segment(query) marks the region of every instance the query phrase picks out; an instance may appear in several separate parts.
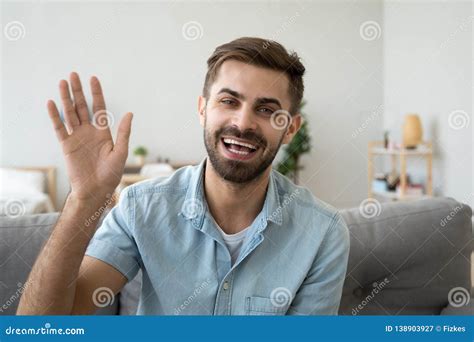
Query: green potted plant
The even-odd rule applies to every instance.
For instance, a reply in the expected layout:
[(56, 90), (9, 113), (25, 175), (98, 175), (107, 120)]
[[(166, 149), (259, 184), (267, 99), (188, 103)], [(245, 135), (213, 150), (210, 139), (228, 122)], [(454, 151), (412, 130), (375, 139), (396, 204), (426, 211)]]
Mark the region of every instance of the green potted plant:
[(302, 123), (298, 131), (289, 144), (285, 146), (283, 157), (276, 167), (278, 171), (293, 180), (297, 185), (298, 183), (299, 171), (304, 168), (300, 164), (300, 157), (304, 154), (310, 152), (311, 146), (311, 139), (309, 133), (308, 123), (302, 110), (306, 103), (306, 101), (302, 101), (299, 111), (302, 117)]
[(133, 153), (137, 161), (137, 164), (141, 166), (142, 166), (145, 164), (145, 160), (148, 153), (147, 149), (146, 148), (142, 146), (139, 146), (134, 149)]

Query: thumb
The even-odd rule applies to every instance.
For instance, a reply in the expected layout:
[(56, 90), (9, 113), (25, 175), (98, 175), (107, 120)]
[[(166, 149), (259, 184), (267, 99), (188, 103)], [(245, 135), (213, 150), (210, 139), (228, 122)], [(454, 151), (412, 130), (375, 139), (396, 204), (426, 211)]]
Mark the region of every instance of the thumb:
[(115, 150), (116, 150), (120, 153), (127, 153), (128, 149), (129, 139), (131, 131), (131, 124), (133, 116), (132, 112), (128, 112), (121, 120), (118, 128), (117, 135), (116, 143), (114, 149)]

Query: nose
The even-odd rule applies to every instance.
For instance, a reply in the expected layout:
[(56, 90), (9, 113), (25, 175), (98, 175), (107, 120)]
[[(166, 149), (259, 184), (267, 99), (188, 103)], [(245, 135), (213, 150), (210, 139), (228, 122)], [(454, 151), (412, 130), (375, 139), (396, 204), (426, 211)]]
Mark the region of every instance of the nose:
[(235, 126), (242, 132), (246, 130), (254, 130), (254, 132), (257, 128), (256, 118), (255, 113), (254, 113), (252, 108), (248, 108), (250, 107), (245, 105), (240, 107), (240, 109), (236, 111), (234, 117), (233, 115), (232, 124)]

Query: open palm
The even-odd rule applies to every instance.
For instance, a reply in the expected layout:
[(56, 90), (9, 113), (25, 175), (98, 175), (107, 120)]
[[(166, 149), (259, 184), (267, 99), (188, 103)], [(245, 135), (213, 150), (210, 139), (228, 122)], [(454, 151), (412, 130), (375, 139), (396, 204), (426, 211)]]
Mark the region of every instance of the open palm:
[(128, 113), (122, 118), (118, 130), (116, 143), (113, 142), (109, 124), (113, 119), (112, 114), (106, 111), (105, 103), (100, 83), (96, 77), (92, 77), (90, 82), (93, 101), (93, 113), (91, 118), (78, 74), (73, 72), (70, 76), (70, 80), (73, 98), (71, 96), (68, 82), (64, 80), (60, 81), (59, 87), (66, 125), (60, 119), (58, 108), (52, 99), (48, 101), (48, 111), (64, 154), (68, 176), (71, 184), (71, 194), (82, 200), (92, 200), (103, 199), (107, 194), (111, 194), (119, 184), (128, 154), (128, 145), (131, 128), (132, 113)]

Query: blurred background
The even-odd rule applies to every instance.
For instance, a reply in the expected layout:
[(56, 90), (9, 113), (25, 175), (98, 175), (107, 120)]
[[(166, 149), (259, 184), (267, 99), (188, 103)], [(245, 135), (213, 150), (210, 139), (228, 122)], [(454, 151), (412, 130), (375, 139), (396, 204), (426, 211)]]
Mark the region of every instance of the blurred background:
[[(55, 193), (52, 205), (60, 209), (69, 189), (63, 158), (46, 111), (47, 99), (59, 100), (58, 82), (76, 70), (82, 78), (88, 100), (90, 96), (88, 79), (96, 74), (102, 82), (114, 134), (121, 118), (128, 110), (134, 112), (134, 118), (125, 186), (146, 177), (169, 172), (180, 166), (197, 163), (206, 155), (198, 118), (197, 99), (201, 92), (206, 71), (206, 60), (217, 46), (241, 36), (254, 36), (275, 40), (299, 54), (307, 70), (304, 113), (307, 121), (307, 137), (311, 150), (298, 156), (298, 183), (307, 187), (319, 198), (339, 208), (355, 207), (369, 197), (379, 196), (380, 200), (399, 200), (425, 196), (449, 196), (473, 206), (474, 202), (473, 167), (473, 4), (469, 1), (146, 1), (103, 1), (97, 2), (1, 1), (1, 166), (6, 170), (3, 176), (27, 182), (11, 171), (27, 168), (45, 172), (56, 185), (48, 190)], [(282, 150), (276, 163), (290, 157)]]

